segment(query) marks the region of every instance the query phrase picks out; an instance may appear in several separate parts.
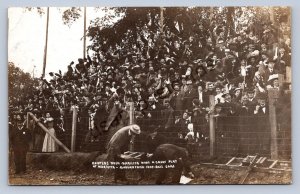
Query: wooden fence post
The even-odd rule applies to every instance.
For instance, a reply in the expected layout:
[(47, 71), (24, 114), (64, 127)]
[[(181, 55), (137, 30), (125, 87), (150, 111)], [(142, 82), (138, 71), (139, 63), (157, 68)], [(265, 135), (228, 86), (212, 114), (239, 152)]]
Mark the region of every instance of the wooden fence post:
[(30, 112), (27, 114), (32, 117), (37, 124), (48, 134), (52, 137), (57, 144), (62, 147), (65, 151), (69, 153), (70, 151), (67, 147), (52, 134), (51, 134), (47, 128), (38, 120), (40, 119), (38, 119)]
[(283, 74), (278, 74), (278, 78), (279, 88), (281, 91), (283, 88), (284, 78)]
[(29, 117), (30, 119), (29, 115), (30, 117), (29, 112), (27, 112), (26, 125), (27, 130), (29, 127)]
[(214, 118), (213, 111), (215, 104), (215, 97), (212, 95), (210, 95), (209, 98), (209, 107), (212, 112), (211, 113), (209, 116), (209, 122), (210, 134), (209, 132), (210, 136), (209, 136), (210, 138), (210, 157), (213, 157), (215, 154), (215, 122)]
[(134, 103), (133, 102), (129, 102), (129, 115), (130, 113), (129, 117), (130, 116), (129, 120), (130, 119), (129, 123), (130, 125), (134, 124)]
[(273, 88), (269, 89), (268, 90), (269, 110), (269, 116), (271, 135), (271, 143), (270, 147), (271, 151), (271, 159), (278, 159), (278, 154), (277, 135), (277, 126), (276, 115), (276, 111), (275, 102), (279, 95), (279, 91), (276, 89), (271, 89)]
[[(134, 124), (134, 103), (132, 102), (127, 103), (129, 104), (129, 123), (130, 125)], [(134, 151), (134, 142), (135, 136), (132, 136), (131, 139), (129, 147), (129, 151)]]
[(73, 113), (72, 120), (72, 129), (71, 144), (71, 152), (74, 152), (75, 151), (76, 141), (76, 134), (77, 118), (77, 113), (78, 109), (77, 106), (73, 106), (72, 109)]
[(292, 74), (291, 67), (290, 66), (286, 66), (286, 82), (291, 83), (292, 79)]

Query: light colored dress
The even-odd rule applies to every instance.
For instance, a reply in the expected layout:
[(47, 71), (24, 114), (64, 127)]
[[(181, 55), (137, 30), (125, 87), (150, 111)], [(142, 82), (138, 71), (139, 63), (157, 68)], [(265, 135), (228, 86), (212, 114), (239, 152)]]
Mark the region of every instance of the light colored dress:
[[(42, 151), (43, 152), (56, 152), (57, 150), (57, 145), (53, 138), (47, 133), (46, 133), (43, 144)], [(54, 128), (49, 128), (51, 129), (48, 129), (51, 134), (56, 137), (55, 131)]]

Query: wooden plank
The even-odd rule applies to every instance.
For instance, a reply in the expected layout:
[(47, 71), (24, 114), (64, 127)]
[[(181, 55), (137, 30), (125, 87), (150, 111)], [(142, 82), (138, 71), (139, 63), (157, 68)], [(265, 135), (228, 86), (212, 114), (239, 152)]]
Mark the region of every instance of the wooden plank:
[(261, 165), (267, 158), (265, 157), (264, 156), (260, 162)]
[(225, 165), (228, 165), (236, 158), (234, 157), (230, 159)]
[[(212, 168), (218, 169), (231, 170), (239, 171), (248, 169), (250, 167), (246, 166), (226, 166), (225, 164), (221, 164), (205, 163), (201, 163), (201, 164), (194, 166), (196, 167), (200, 167), (202, 166)], [(253, 166), (251, 170), (253, 172), (261, 172), (275, 174), (289, 173), (293, 171), (290, 169), (275, 169), (265, 168)]]
[(87, 21), (86, 17), (87, 19), (86, 14), (87, 16), (86, 9), (86, 5), (84, 8), (84, 27), (83, 42), (83, 59), (87, 58), (86, 57), (86, 19)]
[(127, 103), (129, 104), (129, 123), (130, 125), (134, 124), (134, 103), (132, 102)]
[(291, 161), (280, 160), (279, 162), (282, 163), (291, 163)]
[(47, 13), (46, 28), (46, 37), (45, 41), (44, 54), (43, 63), (43, 67), (42, 78), (46, 77), (45, 76), (45, 72), (47, 60), (47, 55), (48, 41), (48, 37), (49, 21), (49, 15), (50, 9), (51, 8), (47, 7)]
[(243, 162), (244, 158), (236, 157), (233, 158), (235, 159), (230, 162), (234, 162), (232, 161), (236, 160), (240, 163), (238, 164), (231, 164), (229, 163), (226, 165), (231, 166), (243, 166), (242, 160)]
[(292, 74), (291, 67), (290, 66), (286, 66), (286, 81), (287, 83), (291, 83), (292, 79)]
[(260, 162), (262, 158), (261, 156), (256, 162), (256, 164), (260, 163)]
[(213, 113), (212, 109), (213, 111), (215, 104), (215, 97), (212, 95), (210, 95), (209, 98), (209, 103), (210, 109), (212, 112), (209, 116), (209, 123), (210, 133), (209, 131), (210, 137), (209, 135), (210, 139), (210, 157), (213, 157), (215, 153), (214, 154), (215, 150), (215, 121)]
[(202, 163), (198, 166), (202, 166), (206, 167), (219, 169), (232, 170), (238, 171), (240, 170), (244, 170), (248, 167), (240, 166), (234, 166), (222, 164), (218, 164), (206, 163)]
[(76, 106), (73, 106), (72, 108), (73, 112), (72, 123), (72, 129), (71, 144), (71, 152), (75, 152), (76, 140), (76, 136), (77, 120), (77, 112), (78, 110)]
[(273, 168), (278, 162), (278, 160), (275, 160), (269, 167), (269, 168)]
[(35, 122), (37, 122), (38, 125), (48, 134), (53, 138), (55, 142), (67, 152), (70, 153), (71, 151), (59, 140), (51, 133), (49, 131), (39, 120), (40, 119), (37, 119), (30, 111), (29, 115), (33, 118)]
[(160, 24), (159, 22), (160, 30), (160, 34), (162, 37), (163, 33), (164, 21), (164, 17), (163, 12), (164, 14), (164, 8), (162, 7), (160, 7)]
[(138, 154), (138, 155), (133, 158), (137, 159), (141, 159), (142, 154)]
[(275, 168), (271, 169), (269, 168), (253, 167), (253, 172), (261, 172), (265, 173), (278, 174), (286, 173), (290, 173), (293, 171), (290, 169), (273, 169)]
[(269, 108), (269, 119), (271, 131), (271, 159), (278, 159), (278, 153), (277, 136), (277, 128), (276, 113), (276, 109), (275, 105), (276, 99), (279, 94), (279, 91), (275, 89), (268, 89)]
[(27, 112), (26, 123), (26, 127), (28, 130), (29, 126), (29, 112)]
[(233, 166), (231, 167), (239, 166), (243, 166), (241, 162), (240, 164), (236, 165), (234, 164), (230, 164), (226, 166)]
[(253, 156), (249, 156), (250, 160), (250, 163), (253, 163), (257, 157), (257, 155)]
[[(129, 104), (129, 123), (130, 125), (134, 124), (134, 103), (132, 102), (127, 103)], [(134, 151), (134, 145), (135, 137), (134, 134), (131, 138), (129, 146), (129, 151)]]
[[(255, 162), (254, 164), (254, 160), (255, 160), (257, 156), (254, 156), (254, 158), (251, 162), (250, 160), (250, 164), (251, 165), (247, 166), (245, 174), (240, 181), (240, 184), (244, 184), (245, 181), (248, 176), (252, 170), (254, 166)], [(247, 158), (250, 156), (245, 157)]]
[(279, 88), (281, 91), (283, 89), (284, 77), (282, 74), (278, 74), (278, 78)]
[(243, 176), (239, 183), (240, 184), (244, 184), (245, 181), (249, 174), (249, 172), (247, 172), (246, 175)]
[(137, 152), (133, 152), (129, 154), (127, 155), (129, 156), (133, 156), (137, 154)]
[(270, 98), (274, 99), (278, 99), (279, 97), (279, 93), (278, 89), (277, 89), (272, 88), (268, 89), (268, 98), (272, 97)]

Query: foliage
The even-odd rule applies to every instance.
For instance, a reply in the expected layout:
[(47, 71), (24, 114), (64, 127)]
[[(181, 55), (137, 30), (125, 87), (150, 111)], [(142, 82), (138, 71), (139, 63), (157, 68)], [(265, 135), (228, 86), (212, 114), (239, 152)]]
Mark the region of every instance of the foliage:
[(32, 11), (37, 11), (37, 12), (41, 17), (44, 13), (45, 15), (45, 11), (44, 8), (40, 7), (26, 7), (24, 11), (27, 12), (27, 11), (31, 12)]
[[(162, 27), (164, 32), (169, 30), (180, 38), (185, 38), (191, 34), (193, 34), (193, 26), (203, 24), (207, 29), (211, 31), (218, 25), (223, 25), (225, 28), (225, 36), (232, 34), (237, 28), (242, 30), (252, 20), (254, 24), (258, 24), (262, 21), (266, 22), (273, 22), (270, 20), (275, 20), (275, 25), (279, 25), (280, 21), (286, 20), (286, 16), (288, 16), (290, 11), (288, 7), (170, 7), (164, 8), (163, 15), (163, 26), (160, 25), (160, 13), (161, 9), (158, 7), (144, 7), (140, 8), (130, 7), (125, 8), (123, 7), (113, 8), (99, 8), (106, 13), (104, 17), (93, 20), (89, 26), (87, 35), (93, 43), (87, 48), (97, 52), (101, 50), (105, 52), (111, 48), (117, 47), (124, 48), (122, 44), (126, 43), (128, 47), (139, 45), (140, 40), (147, 40), (160, 37), (158, 33)], [(183, 29), (184, 33), (182, 33), (178, 30), (178, 26)], [(112, 21), (117, 21), (115, 22), (109, 23)]]
[[(95, 7), (94, 11), (101, 13), (99, 17), (95, 18), (89, 25), (87, 35), (93, 43), (87, 48), (97, 52), (100, 50), (105, 51), (117, 45), (123, 48), (121, 44), (127, 44), (128, 47), (138, 45), (139, 39), (143, 40), (149, 38), (155, 38), (159, 37), (156, 33), (162, 28), (164, 31), (169, 30), (179, 36), (187, 36), (192, 33), (192, 27), (201, 23), (209, 29), (221, 24), (225, 25), (225, 36), (232, 34), (237, 29), (243, 29), (243, 26), (247, 26), (251, 19), (256, 23), (263, 21), (267, 22), (272, 20), (277, 24), (283, 21), (286, 22), (290, 12), (289, 7), (170, 7), (164, 8), (163, 15), (164, 17), (163, 26), (161, 26), (160, 21), (161, 8), (157, 7)], [(82, 8), (78, 7), (72, 7), (63, 11), (62, 18), (64, 24), (70, 26), (80, 18), (83, 14)], [(41, 16), (45, 13), (44, 9), (40, 7), (28, 7), (24, 10), (29, 11), (36, 10)], [(184, 35), (178, 32), (178, 26), (185, 31)]]
[(14, 63), (10, 62), (8, 64), (8, 79), (9, 99), (9, 105), (14, 104), (19, 102), (23, 100), (24, 99), (28, 99), (28, 97), (32, 95), (29, 91), (34, 91), (34, 88), (38, 85), (38, 81), (37, 79), (33, 79), (29, 73), (26, 73), (22, 71), (19, 67), (16, 67)]
[(69, 9), (68, 9), (63, 12), (62, 19), (64, 24), (70, 26), (74, 22), (81, 17), (81, 8), (79, 7), (73, 7)]
[[(159, 35), (160, 30), (164, 31), (168, 30), (178, 36), (187, 36), (192, 33), (192, 27), (199, 24), (200, 22), (207, 26), (209, 25), (209, 18), (217, 12), (223, 11), (223, 15), (226, 16), (224, 9), (205, 7), (169, 7), (163, 9), (163, 25), (161, 25), (161, 13), (162, 9), (158, 7), (142, 7), (138, 8), (134, 7), (130, 7), (126, 8), (106, 8), (105, 11), (112, 10), (115, 14), (92, 21), (89, 27), (87, 36), (91, 38), (92, 44), (88, 48), (95, 51), (99, 51), (100, 49), (104, 52), (117, 45), (122, 48), (125, 43), (127, 47), (134, 47), (144, 43), (144, 46), (148, 46), (146, 40), (152, 39), (155, 42), (162, 42), (157, 40), (157, 39), (164, 36), (164, 34)], [(114, 25), (107, 25), (109, 20), (118, 20), (112, 24)], [(176, 29), (176, 25), (181, 27), (181, 32), (184, 28), (184, 34), (181, 33), (180, 30)]]

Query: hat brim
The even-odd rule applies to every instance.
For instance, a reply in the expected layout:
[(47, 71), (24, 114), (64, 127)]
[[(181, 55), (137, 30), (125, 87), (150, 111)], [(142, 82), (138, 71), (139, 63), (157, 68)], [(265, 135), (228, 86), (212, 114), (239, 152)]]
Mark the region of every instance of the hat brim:
[(230, 95), (232, 98), (232, 94), (228, 93), (226, 93), (221, 96), (223, 97), (224, 99), (226, 95)]
[(130, 127), (130, 131), (135, 134), (140, 134), (141, 132), (141, 130), (139, 126), (135, 124)]
[(130, 129), (131, 132), (138, 135), (142, 132), (139, 130)]

